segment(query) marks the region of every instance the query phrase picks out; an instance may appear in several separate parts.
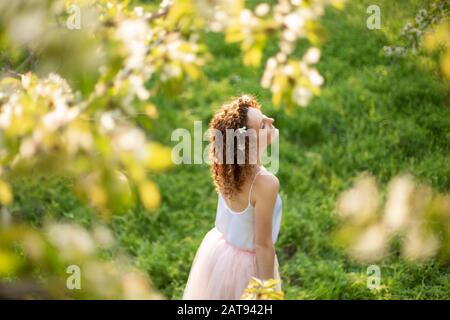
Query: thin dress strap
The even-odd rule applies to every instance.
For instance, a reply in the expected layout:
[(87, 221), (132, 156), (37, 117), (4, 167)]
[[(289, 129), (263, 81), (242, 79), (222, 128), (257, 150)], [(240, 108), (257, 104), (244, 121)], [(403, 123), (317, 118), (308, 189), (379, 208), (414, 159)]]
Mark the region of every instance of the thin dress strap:
[(254, 177), (251, 185), (249, 190), (248, 201), (248, 205), (249, 207), (251, 203), (250, 203), (252, 188), (257, 176), (263, 171), (260, 166), (258, 173), (257, 171), (257, 173), (256, 173)]

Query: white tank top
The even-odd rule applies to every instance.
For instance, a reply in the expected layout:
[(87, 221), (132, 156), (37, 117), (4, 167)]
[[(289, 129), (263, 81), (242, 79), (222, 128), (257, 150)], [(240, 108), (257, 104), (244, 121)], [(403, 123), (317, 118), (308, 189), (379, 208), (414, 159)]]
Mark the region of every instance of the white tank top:
[[(263, 172), (265, 170), (260, 170), (255, 176), (250, 187), (248, 199), (248, 204), (247, 208), (239, 212), (234, 211), (229, 208), (224, 198), (220, 192), (218, 194), (218, 203), (215, 223), (215, 227), (223, 234), (225, 238), (230, 244), (242, 249), (253, 251), (255, 246), (254, 245), (254, 208), (250, 203), (251, 192), (256, 176)], [(274, 209), (272, 223), (272, 238), (274, 244), (277, 240), (281, 224), (282, 208), (282, 199), (278, 193)]]

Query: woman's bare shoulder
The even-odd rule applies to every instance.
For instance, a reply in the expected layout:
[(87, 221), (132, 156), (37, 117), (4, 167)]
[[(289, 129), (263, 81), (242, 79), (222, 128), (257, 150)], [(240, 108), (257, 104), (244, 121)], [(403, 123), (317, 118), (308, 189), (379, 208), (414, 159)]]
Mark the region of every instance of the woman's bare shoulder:
[(280, 184), (278, 178), (274, 175), (268, 171), (264, 171), (257, 176), (254, 183), (255, 194), (260, 197), (264, 197), (273, 195), (278, 193)]

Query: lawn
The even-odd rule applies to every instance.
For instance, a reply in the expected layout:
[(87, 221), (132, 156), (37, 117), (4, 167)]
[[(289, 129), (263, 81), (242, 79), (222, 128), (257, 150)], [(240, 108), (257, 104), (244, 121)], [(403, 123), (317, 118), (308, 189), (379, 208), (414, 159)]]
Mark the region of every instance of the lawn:
[[(243, 66), (239, 48), (225, 43), (222, 35), (207, 34), (205, 40), (214, 58), (204, 69), (208, 80), (195, 84), (189, 84), (177, 95), (169, 98), (162, 95), (153, 99), (159, 107), (160, 115), (151, 134), (154, 139), (172, 147), (171, 134), (175, 128), (186, 128), (193, 132), (194, 121), (201, 120), (205, 129), (214, 110), (231, 97), (244, 93), (255, 94), (263, 107), (263, 111), (275, 118), (275, 124), (280, 130), (280, 166), (278, 174), (283, 202), (283, 219), (279, 238), (276, 244), (285, 299), (450, 299), (450, 267), (430, 261), (423, 263), (403, 262), (395, 251), (380, 265), (382, 289), (370, 291), (366, 285), (368, 264), (361, 264), (347, 257), (341, 248), (334, 243), (332, 235), (338, 224), (334, 208), (337, 196), (352, 184), (354, 178), (363, 171), (369, 171), (377, 177), (383, 187), (396, 174), (407, 172), (441, 192), (450, 190), (450, 115), (448, 90), (438, 74), (434, 60), (423, 55), (401, 59), (386, 58), (383, 54), (383, 46), (395, 43), (403, 25), (414, 16), (423, 1), (400, 1), (378, 0), (382, 16), (382, 30), (369, 30), (366, 26), (366, 9), (372, 1), (349, 1), (344, 10), (328, 9), (321, 22), (327, 33), (327, 39), (321, 44), (322, 56), (318, 68), (326, 80), (321, 95), (313, 99), (308, 108), (297, 108), (289, 115), (284, 108), (274, 109), (269, 92), (260, 87), (259, 80), (263, 66), (255, 70)], [(135, 265), (149, 273), (157, 289), (170, 299), (181, 298), (193, 258), (203, 236), (214, 224), (217, 199), (206, 164), (198, 165), (177, 165), (170, 171), (153, 175), (162, 192), (162, 205), (153, 216), (139, 206), (113, 218), (111, 224), (120, 245), (118, 250), (126, 250), (134, 259)], [(93, 223), (93, 215), (70, 192), (70, 181), (45, 177), (16, 180), (14, 187), (16, 201), (11, 211), (39, 225), (44, 215), (61, 218), (88, 226)], [(275, 45), (268, 45), (266, 56), (274, 52)]]

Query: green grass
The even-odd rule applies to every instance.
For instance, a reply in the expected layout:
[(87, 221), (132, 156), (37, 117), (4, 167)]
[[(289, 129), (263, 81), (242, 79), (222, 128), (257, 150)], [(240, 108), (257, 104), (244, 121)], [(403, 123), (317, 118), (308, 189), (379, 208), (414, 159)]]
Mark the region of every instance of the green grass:
[[(450, 299), (450, 266), (440, 266), (432, 261), (420, 264), (402, 262), (394, 252), (381, 266), (383, 289), (373, 293), (366, 286), (366, 265), (350, 260), (333, 242), (331, 236), (337, 222), (333, 214), (334, 204), (339, 193), (350, 186), (353, 178), (363, 171), (371, 171), (384, 186), (396, 174), (407, 172), (441, 192), (450, 190), (449, 142), (450, 138), (450, 112), (444, 83), (433, 68), (426, 67), (422, 57), (394, 60), (383, 57), (382, 46), (392, 44), (406, 20), (413, 18), (421, 2), (379, 0), (382, 16), (382, 29), (371, 31), (366, 28), (367, 8), (371, 1), (349, 1), (345, 11), (328, 10), (321, 23), (328, 31), (328, 39), (322, 46), (322, 59), (318, 66), (326, 81), (322, 94), (306, 108), (299, 108), (291, 115), (272, 107), (269, 92), (259, 87), (260, 71), (243, 67), (239, 50), (236, 46), (226, 45), (220, 35), (208, 34), (205, 39), (215, 58), (205, 69), (209, 80), (199, 84), (191, 84), (180, 94), (170, 99), (160, 97), (155, 101), (160, 107), (160, 117), (151, 136), (167, 145), (175, 145), (169, 140), (172, 130), (182, 127), (193, 130), (193, 120), (202, 120), (205, 129), (214, 110), (231, 97), (243, 93), (249, 93), (257, 96), (267, 114), (273, 116), (280, 131), (280, 168), (278, 173), (283, 201), (283, 220), (279, 239), (276, 245), (286, 299)], [(180, 299), (194, 255), (205, 233), (213, 227), (217, 200), (206, 165), (184, 165), (154, 177), (162, 191), (162, 204), (154, 218), (139, 207), (113, 219), (112, 227), (122, 246), (134, 256), (136, 265), (148, 272), (158, 289), (169, 298)], [(91, 220), (89, 211), (72, 196), (66, 181), (17, 184), (18, 199), (14, 212), (26, 212), (25, 217), (33, 221), (45, 213), (89, 225)], [(272, 44), (267, 54), (275, 49)]]

